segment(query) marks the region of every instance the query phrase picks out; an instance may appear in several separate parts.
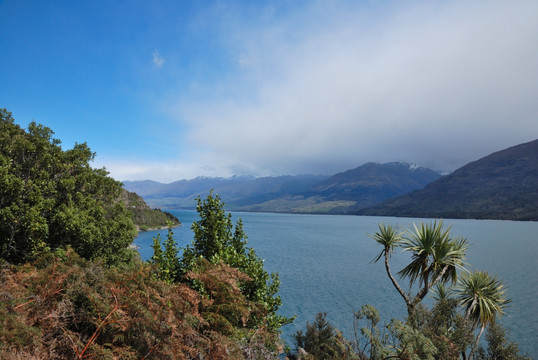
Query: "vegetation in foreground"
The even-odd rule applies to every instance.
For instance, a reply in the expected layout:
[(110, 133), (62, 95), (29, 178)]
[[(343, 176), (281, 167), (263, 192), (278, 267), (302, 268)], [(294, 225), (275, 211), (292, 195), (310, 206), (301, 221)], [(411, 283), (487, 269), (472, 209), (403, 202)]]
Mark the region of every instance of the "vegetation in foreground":
[[(307, 324), (306, 332), (299, 331), (294, 335), (295, 351), (287, 351), (291, 359), (376, 359), (407, 359), (411, 360), (434, 359), (482, 359), (529, 359), (519, 353), (518, 345), (508, 340), (506, 331), (497, 321), (510, 301), (506, 297), (502, 281), (484, 271), (467, 271), (464, 266), (467, 243), (465, 239), (451, 237), (449, 228), (444, 228), (442, 221), (434, 221), (427, 224), (414, 225), (402, 232), (392, 226), (380, 225), (379, 231), (371, 236), (383, 248), (374, 261), (384, 260), (385, 271), (391, 282), (403, 300), (408, 313), (404, 320), (393, 319), (390, 323), (380, 327), (380, 314), (372, 305), (365, 305), (353, 315), (355, 332), (353, 340), (347, 340), (326, 319), (325, 314), (319, 314), (313, 324)], [(390, 265), (391, 254), (398, 248), (411, 254), (411, 262), (398, 272), (401, 279), (409, 281), (409, 289), (418, 289), (414, 295), (405, 291), (392, 272)], [(430, 311), (421, 302), (431, 292), (436, 302)], [(487, 348), (479, 346), (480, 340), (486, 328)]]
[(50, 129), (32, 122), (26, 131), (14, 123), (11, 113), (3, 108), (0, 112), (0, 310), (0, 359), (112, 359), (275, 359), (281, 351), (278, 328), (289, 320), (275, 314), (281, 301), (276, 295), (279, 285), (278, 276), (264, 272), (262, 262), (252, 249), (248, 249), (240, 221), (233, 230), (230, 217), (224, 213), (220, 199), (210, 195), (205, 203), (200, 200), (200, 220), (193, 245), (179, 258), (171, 227), (163, 251), (157, 238), (152, 264), (137, 260), (137, 252), (128, 248), (137, 233), (131, 215), (124, 205), (121, 184), (108, 176), (104, 169), (93, 169), (89, 164), (94, 155), (85, 144), (76, 144), (73, 149), (64, 151)]
[(279, 328), (293, 320), (276, 314), (281, 302), (280, 297), (276, 295), (280, 285), (278, 274), (269, 274), (263, 268), (263, 260), (257, 256), (255, 250), (247, 247), (247, 238), (240, 218), (234, 227), (231, 218), (231, 214), (224, 211), (224, 205), (218, 195), (214, 196), (210, 193), (206, 199), (197, 198), (197, 210), (200, 216), (199, 220), (193, 223), (194, 241), (182, 251), (182, 256), (178, 257), (178, 249), (170, 229), (163, 248), (159, 237), (154, 238), (153, 248), (154, 252), (151, 262), (155, 264), (158, 277), (169, 283), (182, 283), (187, 279), (187, 283), (204, 294), (208, 293), (206, 288), (196, 279), (189, 279), (188, 273), (202, 264), (206, 263), (214, 265), (225, 264), (239, 271), (246, 276), (238, 282), (242, 293), (248, 301), (262, 308), (262, 312), (253, 312), (245, 325), (250, 327), (265, 326), (272, 332), (278, 332)]
[(86, 144), (75, 144), (73, 149), (63, 151), (60, 141), (52, 137), (53, 133), (51, 129), (33, 122), (29, 124), (27, 132), (15, 123), (9, 111), (0, 108), (0, 257), (14, 263), (25, 262), (37, 254), (44, 252), (63, 252), (69, 245), (82, 257), (88, 259), (102, 259), (108, 266), (128, 262), (131, 256), (128, 247), (136, 234), (136, 230), (129, 214), (119, 199), (122, 191), (121, 183), (109, 177), (105, 169), (95, 169), (89, 166), (95, 155)]
[(209, 295), (203, 295), (185, 284), (169, 284), (156, 278), (153, 265), (138, 263), (128, 267), (106, 267), (98, 262), (83, 259), (71, 249), (63, 257), (45, 256), (36, 262), (19, 265), (3, 263), (0, 274), (1, 292), (0, 313), (0, 359), (175, 359), (241, 359), (245, 358), (272, 359), (278, 351), (278, 333), (270, 332), (265, 326), (249, 327), (245, 326), (254, 312), (259, 317), (265, 309), (247, 300), (239, 288), (239, 282), (247, 280), (244, 274), (224, 264), (202, 263), (185, 276), (200, 283)]

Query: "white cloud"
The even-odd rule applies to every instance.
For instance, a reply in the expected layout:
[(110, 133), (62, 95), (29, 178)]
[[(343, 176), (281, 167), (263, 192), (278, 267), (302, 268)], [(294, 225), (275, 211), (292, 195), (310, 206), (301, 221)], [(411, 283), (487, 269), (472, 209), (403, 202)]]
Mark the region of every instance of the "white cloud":
[(153, 55), (153, 61), (154, 65), (158, 68), (162, 68), (162, 67), (165, 62), (164, 58), (163, 58), (157, 50), (154, 50)]
[(222, 166), (219, 157), (214, 154), (208, 153), (200, 153), (195, 155), (193, 160), (185, 159), (175, 160), (152, 161), (144, 160), (138, 157), (126, 158), (118, 158), (102, 156), (98, 156), (92, 164), (93, 168), (101, 168), (105, 167), (113, 178), (120, 181), (133, 180), (145, 180), (149, 179), (164, 183), (168, 183), (183, 179), (191, 179), (200, 176), (221, 177), (228, 177), (237, 173), (246, 174), (252, 173), (257, 175), (257, 173), (250, 171), (245, 167), (237, 163), (233, 166), (229, 166), (229, 163), (222, 161)]
[(221, 171), (240, 168), (259, 174), (341, 171), (368, 161), (409, 161), (441, 170), (451, 170), (494, 151), (538, 137), (538, 49), (535, 45), (538, 37), (538, 3), (533, 1), (451, 1), (453, 2), (413, 3), (405, 8), (400, 3), (375, 10), (360, 8), (332, 8), (328, 11), (319, 3), (306, 12), (303, 19), (291, 17), (276, 21), (269, 27), (254, 28), (230, 27), (232, 43), (226, 45), (238, 50), (243, 76), (215, 86), (229, 90), (228, 94), (205, 101), (183, 98), (178, 101), (180, 118), (188, 121), (190, 145), (215, 155), (200, 160), (216, 164)]

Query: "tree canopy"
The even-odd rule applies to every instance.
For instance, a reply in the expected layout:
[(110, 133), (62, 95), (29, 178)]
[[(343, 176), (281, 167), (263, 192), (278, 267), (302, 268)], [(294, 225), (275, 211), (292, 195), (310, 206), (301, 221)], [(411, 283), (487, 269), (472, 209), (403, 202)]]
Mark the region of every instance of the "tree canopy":
[[(252, 313), (249, 322), (249, 326), (256, 326), (265, 321), (270, 330), (275, 331), (293, 320), (276, 314), (277, 310), (282, 303), (280, 297), (276, 295), (280, 285), (278, 274), (265, 271), (263, 265), (263, 260), (257, 256), (255, 250), (247, 246), (247, 238), (240, 218), (234, 226), (230, 213), (225, 212), (224, 205), (219, 195), (213, 195), (211, 191), (206, 199), (197, 198), (197, 210), (199, 214), (199, 220), (194, 222), (192, 226), (194, 237), (192, 243), (185, 248), (179, 261), (176, 260), (178, 249), (170, 229), (169, 234), (164, 244), (164, 252), (161, 247), (160, 238), (154, 238), (152, 262), (156, 264), (158, 274), (164, 281), (173, 282), (189, 281), (189, 273), (196, 271), (198, 267), (206, 262), (216, 265), (223, 263), (244, 273), (248, 277), (240, 282), (240, 288), (246, 299), (261, 307), (262, 311)], [(197, 288), (196, 283), (192, 283), (193, 287)], [(203, 287), (198, 289), (204, 291)]]
[[(467, 245), (466, 239), (460, 238), (453, 238), (450, 233), (450, 227), (445, 229), (442, 221), (435, 221), (427, 224), (423, 223), (418, 226), (414, 225), (403, 234), (393, 227), (389, 225), (380, 224), (378, 232), (371, 236), (375, 241), (383, 246), (383, 251), (374, 259), (375, 263), (384, 255), (386, 272), (394, 286), (405, 301), (409, 316), (413, 313), (418, 304), (422, 301), (432, 287), (438, 284), (449, 282), (455, 283), (457, 279), (456, 269), (463, 268)], [(412, 261), (398, 273), (403, 278), (408, 278), (410, 287), (418, 280), (420, 289), (414, 297), (404, 291), (392, 274), (389, 263), (390, 254), (398, 247), (412, 254)]]
[(85, 143), (80, 144), (76, 143), (72, 149), (66, 150), (62, 149), (60, 140), (53, 138), (53, 130), (31, 121), (26, 131), (15, 123), (11, 113), (5, 109), (0, 109), (0, 257), (12, 262), (22, 262), (43, 251), (63, 251), (69, 246), (86, 259), (102, 258), (108, 265), (124, 261), (130, 257), (128, 247), (136, 234), (136, 230), (131, 219), (124, 206), (119, 200), (122, 184), (110, 177), (105, 169), (95, 169), (89, 166), (95, 155)]

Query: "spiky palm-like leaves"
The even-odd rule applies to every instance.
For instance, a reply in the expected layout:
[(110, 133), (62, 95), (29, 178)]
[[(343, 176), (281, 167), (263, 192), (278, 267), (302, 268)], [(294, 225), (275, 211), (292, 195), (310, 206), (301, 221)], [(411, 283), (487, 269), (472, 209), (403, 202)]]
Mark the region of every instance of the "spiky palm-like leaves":
[(502, 281), (489, 275), (488, 272), (480, 271), (474, 271), (469, 274), (464, 275), (460, 280), (459, 284), (456, 288), (460, 305), (465, 309), (467, 318), (473, 321), (474, 326), (480, 325), (482, 326), (494, 322), (497, 317), (503, 314), (504, 309), (511, 300), (505, 298), (505, 290)]
[[(379, 224), (379, 232), (369, 236), (384, 247), (374, 260), (375, 262), (384, 257), (387, 274), (395, 287), (404, 299), (407, 306), (409, 316), (408, 320), (412, 327), (418, 330), (418, 323), (413, 324), (419, 313), (416, 309), (429, 290), (434, 290), (434, 297), (439, 304), (444, 304), (445, 308), (440, 308), (436, 310), (450, 310), (455, 317), (455, 307), (457, 303), (465, 312), (465, 319), (458, 316), (446, 323), (446, 335), (452, 331), (457, 334), (455, 338), (464, 359), (471, 360), (478, 346), (480, 337), (488, 325), (494, 323), (497, 318), (503, 314), (505, 306), (511, 301), (505, 298), (505, 291), (501, 281), (485, 272), (481, 271), (474, 271), (470, 273), (464, 268), (464, 260), (467, 249), (467, 241), (462, 238), (453, 238), (450, 233), (450, 227), (444, 228), (442, 221), (433, 221), (429, 223), (422, 223), (418, 226), (414, 224), (402, 233), (390, 225)], [(391, 272), (389, 262), (389, 258), (397, 247), (411, 253), (411, 262), (398, 273), (402, 278), (409, 280), (410, 289), (416, 282), (420, 288), (414, 297), (403, 291)], [(468, 357), (465, 352), (474, 331), (481, 326)], [(457, 270), (464, 270), (463, 278), (457, 279)], [(448, 283), (459, 284), (453, 289), (445, 287)], [(452, 298), (453, 293), (457, 298)], [(453, 320), (455, 325), (450, 325)]]
[(386, 255), (390, 257), (390, 255), (394, 250), (395, 247), (399, 246), (402, 240), (401, 233), (394, 227), (390, 225), (379, 224), (379, 231), (374, 234), (375, 235), (370, 235), (373, 239), (384, 247), (384, 248), (380, 253), (374, 260), (376, 263), (381, 257)]
[[(428, 223), (421, 223), (419, 227), (415, 224), (402, 234), (391, 226), (379, 225), (379, 231), (371, 237), (385, 247), (374, 261), (378, 261), (384, 254), (387, 273), (393, 284), (404, 299), (410, 315), (426, 295), (431, 287), (438, 283), (455, 282), (457, 277), (457, 270), (464, 267), (463, 260), (466, 254), (467, 244), (466, 240), (462, 238), (452, 238), (450, 234), (450, 227), (444, 229), (442, 220)], [(420, 289), (412, 300), (402, 289), (391, 274), (388, 259), (396, 247), (402, 247), (404, 251), (412, 252), (412, 261), (398, 273), (409, 280), (411, 287), (418, 279)]]
[[(406, 232), (401, 245), (405, 251), (412, 252), (412, 261), (403, 269), (399, 273), (403, 278), (408, 278), (411, 284), (418, 280), (420, 285), (430, 287), (434, 285), (433, 280), (445, 282), (449, 281), (456, 282), (456, 268), (463, 268), (463, 262), (466, 252), (467, 244), (465, 239), (457, 238), (455, 239), (450, 236), (450, 227), (444, 229), (442, 221), (427, 224), (421, 223), (418, 227), (414, 224)], [(441, 279), (435, 280), (441, 275)]]
[(505, 291), (503, 283), (495, 277), (490, 276), (487, 272), (478, 270), (462, 276), (456, 289), (460, 306), (465, 309), (466, 319), (471, 320), (475, 328), (480, 324), (480, 330), (477, 336), (474, 347), (471, 350), (468, 359), (471, 360), (478, 346), (479, 341), (482, 334), (487, 325), (495, 322), (496, 318), (502, 315), (506, 306), (511, 300), (505, 297)]
[(438, 303), (442, 301), (447, 301), (452, 298), (454, 292), (452, 287), (446, 287), (445, 284), (439, 283), (435, 285), (432, 296), (434, 300)]
[(379, 224), (379, 231), (374, 234), (369, 236), (384, 247), (382, 251), (379, 254), (373, 261), (376, 262), (384, 255), (384, 262), (387, 274), (394, 286), (400, 294), (404, 299), (409, 309), (411, 301), (408, 295), (405, 293), (392, 274), (390, 267), (389, 261), (389, 257), (396, 247), (400, 246), (402, 241), (402, 236), (400, 232), (394, 227), (390, 225)]

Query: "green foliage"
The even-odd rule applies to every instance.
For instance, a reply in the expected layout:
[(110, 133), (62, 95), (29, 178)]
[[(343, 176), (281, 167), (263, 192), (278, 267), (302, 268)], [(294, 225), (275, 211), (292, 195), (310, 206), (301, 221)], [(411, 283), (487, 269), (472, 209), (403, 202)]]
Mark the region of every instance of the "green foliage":
[[(471, 327), (457, 311), (457, 301), (453, 299), (449, 301), (443, 300), (437, 303), (431, 311), (421, 306), (417, 307), (412, 317), (403, 322), (394, 318), (382, 331), (379, 327), (379, 313), (372, 305), (365, 305), (355, 315), (355, 339), (354, 346), (361, 359), (367, 359), (374, 360), (390, 358), (401, 359), (440, 359), (444, 360), (459, 359), (461, 354), (473, 341), (473, 332)], [(358, 324), (365, 322), (365, 326), (360, 329), (360, 337), (358, 333)]]
[(275, 314), (281, 304), (281, 299), (276, 295), (280, 286), (280, 282), (277, 274), (268, 274), (263, 267), (263, 260), (256, 255), (254, 249), (247, 247), (247, 237), (244, 231), (241, 219), (239, 219), (234, 227), (231, 218), (231, 214), (224, 211), (224, 205), (218, 195), (213, 196), (212, 191), (205, 200), (197, 198), (197, 210), (201, 219), (193, 223), (192, 228), (194, 235), (193, 243), (184, 249), (180, 268), (184, 274), (194, 269), (199, 259), (204, 259), (214, 264), (221, 262), (241, 271), (249, 277), (249, 281), (241, 281), (241, 290), (248, 300), (264, 306), (267, 311), (267, 315), (263, 317), (252, 316), (250, 326), (254, 326), (260, 323), (265, 322), (269, 328), (275, 331), (293, 320)]
[(392, 320), (388, 327), (389, 330), (398, 341), (397, 345), (393, 345), (396, 357), (401, 359), (418, 360), (432, 360), (436, 359), (437, 349), (431, 340), (423, 334), (420, 330), (398, 320)]
[[(345, 339), (339, 331), (335, 329), (332, 325), (326, 318), (326, 313), (318, 313), (313, 324), (308, 323), (305, 334), (300, 329), (294, 336), (294, 340), (296, 347), (296, 353), (292, 354), (288, 354), (292, 359), (303, 358), (323, 359), (327, 360), (346, 359), (358, 359), (358, 356), (353, 352), (351, 344)], [(309, 355), (306, 357), (301, 357), (300, 355), (304, 351)]]
[[(438, 284), (444, 284), (448, 282), (454, 283), (457, 278), (457, 269), (464, 269), (464, 260), (467, 248), (467, 241), (462, 238), (453, 238), (450, 234), (450, 227), (445, 229), (442, 222), (435, 221), (428, 224), (421, 223), (419, 227), (415, 224), (402, 234), (393, 227), (380, 224), (378, 232), (370, 236), (384, 248), (374, 261), (378, 261), (384, 255), (386, 272), (394, 286), (405, 301), (409, 315), (412, 316), (416, 307), (424, 298), (432, 287)], [(418, 280), (420, 288), (414, 297), (404, 291), (391, 272), (389, 261), (390, 255), (396, 247), (401, 247), (404, 251), (411, 252), (411, 262), (398, 273), (402, 278), (408, 278), (410, 287)]]
[[(387, 336), (381, 333), (378, 325), (380, 320), (380, 315), (378, 310), (371, 305), (367, 304), (362, 307), (359, 311), (354, 314), (354, 331), (355, 335), (354, 348), (361, 359), (377, 359), (389, 356), (390, 352), (386, 349), (384, 344), (387, 342)], [(360, 324), (365, 321), (366, 325), (360, 328)]]
[(481, 348), (477, 357), (480, 360), (500, 360), (504, 359), (519, 360), (529, 360), (531, 358), (520, 354), (517, 344), (507, 339), (507, 331), (500, 325), (494, 322), (495, 323), (490, 324), (486, 333), (486, 339), (488, 344), (486, 350)]
[(456, 289), (461, 306), (466, 310), (466, 317), (473, 321), (473, 325), (487, 325), (494, 322), (498, 316), (502, 315), (506, 306), (511, 300), (505, 298), (505, 290), (502, 282), (496, 278), (483, 271), (478, 270), (464, 275), (461, 279)]
[(479, 341), (484, 329), (502, 315), (506, 306), (511, 300), (504, 297), (505, 292), (502, 282), (494, 277), (490, 276), (487, 272), (479, 271), (474, 271), (466, 275), (461, 278), (456, 290), (460, 304), (465, 310), (465, 316), (466, 320), (472, 321), (473, 329), (480, 325), (480, 330), (476, 338), (475, 343), (469, 353), (469, 359), (472, 359), (474, 354), (478, 347)]
[[(476, 341), (473, 324), (462, 315), (456, 298), (443, 298), (435, 303), (431, 311), (422, 306), (418, 306), (412, 316), (404, 320), (392, 319), (388, 325), (380, 326), (380, 315), (376, 308), (370, 305), (365, 305), (354, 315), (355, 340), (348, 343), (326, 319), (324, 314), (318, 314), (313, 324), (307, 323), (306, 332), (299, 330), (294, 336), (295, 352), (288, 353), (289, 359), (344, 359), (379, 360), (383, 359), (448, 360), (471, 359), (472, 352), (467, 355), (468, 350), (474, 347)], [(476, 353), (476, 359), (489, 360), (511, 359), (524, 360), (528, 358), (520, 354), (517, 345), (506, 338), (506, 330), (497, 323), (493, 321), (486, 332), (487, 349), (480, 348)]]
[(122, 187), (120, 183), (109, 177), (105, 169), (94, 169), (88, 164), (94, 159), (94, 154), (86, 144), (76, 144), (72, 149), (63, 151), (58, 140), (52, 137), (53, 131), (47, 127), (31, 122), (27, 132), (14, 123), (11, 113), (4, 109), (0, 109), (0, 257), (12, 262), (26, 261), (37, 254), (71, 246), (83, 257), (89, 259), (103, 258), (109, 265), (128, 261), (131, 255), (127, 248), (136, 234), (135, 228), (124, 206), (118, 201)]
[(146, 231), (152, 229), (158, 229), (169, 226), (170, 223), (173, 227), (181, 224), (179, 219), (171, 213), (157, 209), (151, 209), (141, 197), (135, 193), (123, 189), (121, 198), (126, 208), (131, 215), (133, 221), (140, 231)]
[(469, 347), (474, 338), (472, 325), (458, 312), (458, 305), (457, 300), (450, 298), (438, 300), (430, 313), (422, 329), (425, 334), (429, 337), (436, 346), (438, 350), (438, 358), (447, 359), (457, 359), (463, 350)]
[(450, 298), (445, 298), (436, 302), (433, 308), (430, 311), (423, 306), (418, 307), (412, 316), (408, 317), (405, 325), (410, 327), (428, 339), (435, 348), (435, 359), (459, 359), (461, 354), (473, 343), (474, 337), (473, 328), (469, 322), (458, 312), (458, 303), (456, 299)]
[(403, 240), (401, 234), (396, 228), (391, 225), (379, 224), (379, 231), (370, 236), (378, 243), (383, 246), (383, 250), (379, 254), (374, 260), (375, 263), (383, 256), (389, 257), (396, 247), (400, 246)]
[[(471, 360), (476, 353), (478, 359), (527, 359), (520, 355), (516, 344), (507, 341), (505, 331), (495, 320), (500, 316), (509, 300), (505, 298), (502, 282), (484, 272), (478, 271), (467, 273), (460, 277), (455, 288), (446, 287), (456, 281), (456, 271), (462, 268), (467, 245), (464, 239), (451, 237), (449, 228), (443, 228), (442, 221), (415, 226), (403, 233), (393, 226), (380, 224), (378, 232), (370, 236), (384, 247), (374, 260), (376, 262), (383, 258), (387, 275), (406, 303), (408, 315), (405, 321), (394, 319), (386, 326), (379, 327), (380, 314), (372, 305), (365, 305), (355, 314), (353, 352), (345, 357), (358, 356), (361, 360), (402, 359)], [(307, 332), (298, 331), (294, 339), (298, 351), (290, 357), (294, 359), (333, 359), (331, 339), (334, 330), (327, 322), (322, 314), (318, 314), (314, 325), (307, 324)], [(391, 255), (398, 246), (412, 254), (410, 263), (398, 273), (409, 280), (410, 286), (417, 282), (421, 288), (414, 297), (403, 291), (391, 272), (389, 261)], [(432, 288), (435, 304), (431, 310), (423, 306), (421, 301)], [(486, 337), (488, 342), (487, 352), (481, 348), (476, 351), (482, 331), (489, 325)]]
[(160, 234), (153, 238), (153, 242), (152, 246), (153, 250), (153, 255), (149, 262), (155, 264), (157, 272), (157, 276), (162, 280), (168, 283), (179, 282), (180, 280), (180, 263), (178, 256), (179, 249), (177, 243), (174, 239), (174, 234), (171, 227), (168, 230), (167, 238), (164, 243), (164, 251), (162, 250)]
[(413, 284), (417, 279), (422, 286), (432, 287), (439, 276), (441, 276), (440, 281), (444, 283), (448, 281), (455, 283), (456, 279), (456, 268), (463, 268), (463, 260), (466, 254), (467, 245), (465, 239), (456, 238), (452, 238), (450, 234), (450, 227), (444, 229), (442, 221), (427, 224), (423, 223), (418, 226), (414, 225), (407, 232), (402, 243), (403, 249), (412, 253), (412, 262), (398, 273), (405, 278), (409, 278), (410, 284)]
[[(502, 282), (482, 271), (475, 271), (468, 273), (464, 266), (467, 244), (464, 238), (453, 238), (450, 234), (450, 227), (444, 229), (442, 221), (435, 221), (428, 224), (414, 225), (402, 233), (389, 225), (380, 224), (378, 232), (370, 236), (384, 248), (374, 260), (384, 257), (387, 275), (405, 301), (409, 315), (405, 323), (392, 322), (389, 331), (397, 340), (392, 347), (399, 350), (398, 357), (407, 354), (405, 358), (411, 358), (410, 349), (416, 354), (421, 353), (420, 358), (459, 359), (462, 353), (465, 359), (472, 359), (477, 349), (482, 332), (499, 317), (510, 300), (505, 298)], [(411, 262), (398, 273), (401, 277), (409, 280), (410, 287), (417, 282), (420, 288), (414, 297), (404, 291), (392, 274), (389, 263), (390, 254), (398, 247), (411, 253)], [(424, 297), (433, 287), (436, 304), (430, 312), (420, 305)], [(370, 340), (370, 355), (375, 354), (374, 340)], [(463, 270), (464, 274), (458, 280), (457, 269)], [(445, 287), (448, 284), (454, 284), (458, 285), (454, 288)], [(479, 324), (480, 328), (475, 338), (475, 332)], [(371, 338), (375, 339), (374, 333), (370, 331)], [(463, 310), (465, 315), (461, 314), (458, 309)]]

